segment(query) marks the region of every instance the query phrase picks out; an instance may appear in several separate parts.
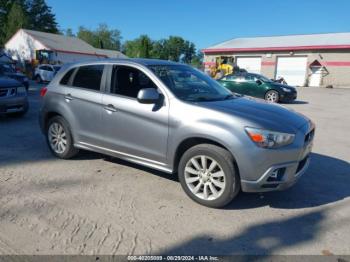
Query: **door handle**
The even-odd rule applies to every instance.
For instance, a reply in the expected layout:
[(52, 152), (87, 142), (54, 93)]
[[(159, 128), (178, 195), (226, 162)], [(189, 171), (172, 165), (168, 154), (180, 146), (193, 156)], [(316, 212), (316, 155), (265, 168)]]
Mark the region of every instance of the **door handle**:
[(66, 94), (65, 97), (66, 101), (68, 102), (72, 100), (73, 100), (73, 98), (71, 94)]
[(108, 104), (108, 105), (104, 107), (105, 110), (109, 112), (116, 112), (117, 110), (112, 104)]

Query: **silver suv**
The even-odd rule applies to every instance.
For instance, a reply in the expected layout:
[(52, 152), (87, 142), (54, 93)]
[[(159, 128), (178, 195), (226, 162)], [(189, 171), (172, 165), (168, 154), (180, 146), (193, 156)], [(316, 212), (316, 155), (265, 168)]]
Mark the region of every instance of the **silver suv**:
[(110, 155), (169, 173), (177, 173), (182, 187), (189, 197), (201, 204), (211, 207), (221, 207), (229, 203), (240, 190), (247, 192), (259, 192), (284, 189), (292, 185), (304, 173), (308, 166), (314, 131), (314, 124), (306, 117), (280, 106), (235, 95), (201, 72), (187, 65), (158, 60), (135, 59), (87, 62), (71, 65), (62, 68), (46, 89), (42, 89), (43, 103), (40, 116), (41, 128), (46, 137), (50, 150), (58, 157), (65, 159), (75, 156), (79, 149), (90, 150)]

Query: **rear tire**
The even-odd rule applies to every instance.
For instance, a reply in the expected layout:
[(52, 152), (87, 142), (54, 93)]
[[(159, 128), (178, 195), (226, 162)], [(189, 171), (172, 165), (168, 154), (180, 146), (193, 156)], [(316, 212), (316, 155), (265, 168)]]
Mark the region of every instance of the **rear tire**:
[(69, 126), (67, 122), (62, 116), (56, 116), (48, 120), (46, 131), (46, 139), (49, 147), (52, 153), (56, 156), (63, 159), (68, 159), (73, 157), (78, 154), (79, 150), (76, 148), (74, 146), (72, 135)]
[(179, 163), (178, 172), (179, 180), (183, 189), (190, 198), (196, 202), (207, 207), (220, 208), (230, 203), (240, 191), (240, 179), (234, 164), (234, 159), (230, 152), (223, 148), (212, 144), (200, 144), (188, 149), (183, 155)]

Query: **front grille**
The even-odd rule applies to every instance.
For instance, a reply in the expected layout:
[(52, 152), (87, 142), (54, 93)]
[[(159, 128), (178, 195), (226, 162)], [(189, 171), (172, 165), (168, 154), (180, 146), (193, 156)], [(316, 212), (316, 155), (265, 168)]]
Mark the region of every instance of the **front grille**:
[(16, 95), (16, 88), (8, 88), (4, 89), (0, 89), (0, 97), (7, 97)]
[(299, 173), (304, 167), (308, 159), (308, 156), (306, 157), (301, 161), (299, 163), (297, 168), (296, 173)]
[(307, 134), (306, 135), (304, 140), (305, 144), (306, 144), (312, 141), (312, 138), (313, 140), (315, 130), (314, 129), (312, 130)]
[(0, 89), (0, 97), (4, 97), (7, 96), (8, 90), (9, 89)]

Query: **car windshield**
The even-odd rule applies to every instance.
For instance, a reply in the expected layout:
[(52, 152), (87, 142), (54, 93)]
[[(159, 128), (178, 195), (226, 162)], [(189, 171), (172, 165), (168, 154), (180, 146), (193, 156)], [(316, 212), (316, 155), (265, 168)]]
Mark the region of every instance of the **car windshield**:
[(163, 82), (173, 93), (177, 97), (182, 100), (187, 101), (193, 102), (210, 101), (218, 101), (223, 100), (230, 99), (234, 98), (233, 94), (228, 90), (215, 81), (198, 70), (186, 65), (153, 65), (149, 67)]
[(264, 82), (272, 82), (272, 80), (271, 80), (266, 77), (262, 75), (255, 75), (258, 79)]

